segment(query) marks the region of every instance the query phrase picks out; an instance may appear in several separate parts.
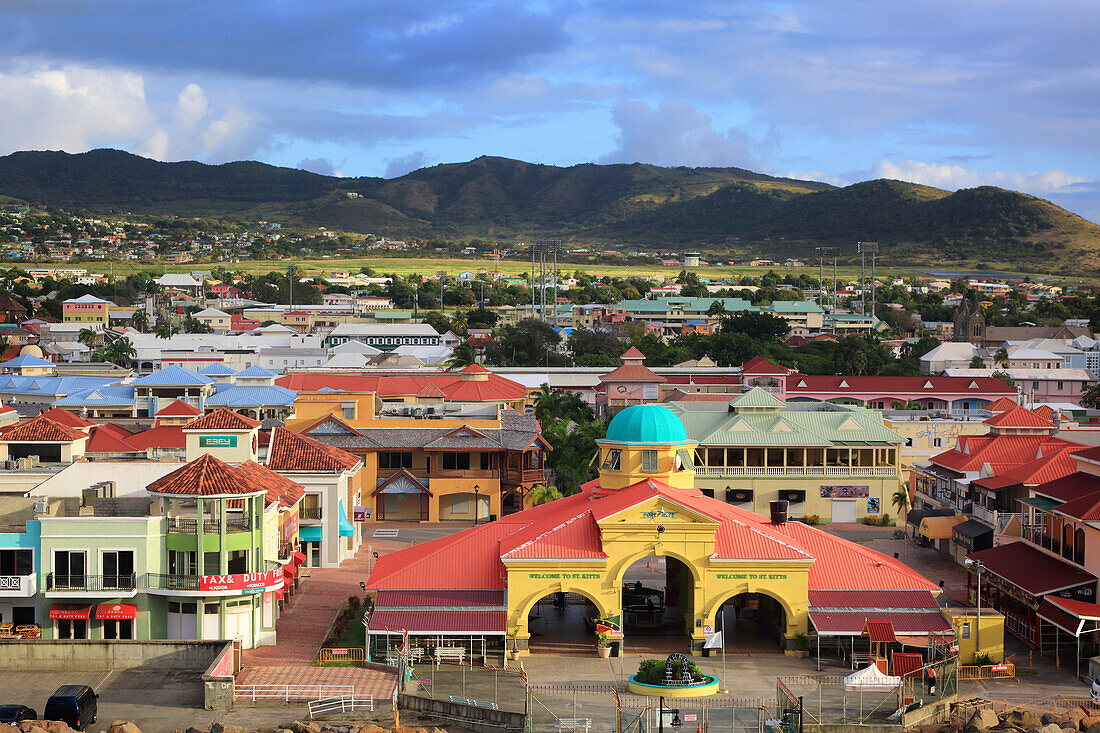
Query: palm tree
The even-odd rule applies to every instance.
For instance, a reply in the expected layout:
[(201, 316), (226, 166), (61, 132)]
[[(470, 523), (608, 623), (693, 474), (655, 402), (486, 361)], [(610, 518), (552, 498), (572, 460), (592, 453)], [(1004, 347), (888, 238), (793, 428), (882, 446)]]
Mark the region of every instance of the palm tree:
[(1002, 347), (998, 349), (994, 356), (994, 363), (997, 365), (1003, 365), (1008, 361), (1009, 355), (1006, 348)]
[(148, 325), (148, 317), (144, 311), (136, 311), (132, 317), (131, 320), (135, 328), (144, 333)]
[(169, 339), (173, 334), (172, 326), (169, 323), (163, 322), (157, 325), (154, 329), (154, 332), (157, 338), (164, 339)]
[(526, 494), (525, 501), (528, 507), (537, 506), (552, 501), (563, 498), (562, 494), (556, 487), (547, 485), (541, 485), (532, 489)]
[(476, 354), (472, 345), (467, 342), (464, 342), (455, 347), (451, 355), (445, 362), (445, 368), (450, 371), (461, 369), (472, 364), (476, 363)]
[(894, 492), (891, 498), (891, 504), (897, 508), (899, 522), (903, 519), (910, 505), (910, 498), (908, 488), (903, 484), (899, 484), (898, 490)]
[(1094, 384), (1085, 388), (1080, 398), (1079, 402), (1082, 407), (1093, 409), (1100, 407), (1100, 384)]
[(120, 337), (107, 346), (105, 350), (109, 356), (108, 360), (116, 365), (123, 366), (131, 362), (137, 353), (130, 340), (126, 337)]
[(99, 341), (99, 334), (94, 330), (90, 328), (82, 328), (78, 335), (78, 342), (86, 345), (90, 347), (94, 346)]
[(0, 335), (0, 360), (2, 360), (4, 355), (11, 347), (11, 342), (8, 336), (4, 335)]

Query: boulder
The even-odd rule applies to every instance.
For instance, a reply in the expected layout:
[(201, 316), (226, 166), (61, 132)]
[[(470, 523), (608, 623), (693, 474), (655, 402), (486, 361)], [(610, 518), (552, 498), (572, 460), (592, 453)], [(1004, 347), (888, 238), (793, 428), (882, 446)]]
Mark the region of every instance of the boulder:
[(205, 733), (207, 732), (203, 730), (195, 727), (190, 727), (186, 729), (184, 733)]
[(221, 722), (215, 722), (210, 729), (210, 733), (248, 733), (247, 729), (243, 727), (229, 724), (225, 724)]
[(997, 726), (1001, 722), (992, 709), (985, 708), (976, 710), (971, 716), (967, 722), (965, 729), (966, 733), (974, 733), (988, 730)]
[(44, 729), (48, 733), (76, 733), (63, 721), (38, 721), (35, 725), (40, 728)]
[(1054, 723), (1047, 723), (1040, 727), (1032, 729), (1031, 733), (1061, 733), (1061, 727)]
[(130, 721), (115, 720), (110, 726), (107, 733), (142, 733), (138, 726)]
[(1067, 722), (1064, 717), (1058, 714), (1046, 713), (1040, 716), (1041, 723), (1045, 726), (1053, 724), (1058, 726), (1059, 728)]
[[(1085, 717), (1079, 723), (1080, 728), (1087, 733), (1100, 733), (1100, 718)], [(1088, 721), (1087, 727), (1086, 725), (1086, 721)]]
[(293, 733), (321, 733), (321, 728), (318, 723), (310, 721), (306, 722), (300, 721), (294, 721), (288, 726)]

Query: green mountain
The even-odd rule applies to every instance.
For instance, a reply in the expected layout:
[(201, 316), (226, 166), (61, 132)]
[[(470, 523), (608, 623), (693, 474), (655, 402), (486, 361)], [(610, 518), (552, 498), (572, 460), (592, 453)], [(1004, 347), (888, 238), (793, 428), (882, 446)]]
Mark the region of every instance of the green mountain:
[(887, 259), (916, 262), (928, 259), (1055, 262), (1093, 269), (1100, 266), (1100, 228), (1042, 199), (990, 186), (951, 192), (892, 180), (873, 180), (841, 188), (818, 182), (773, 177), (737, 168), (666, 168), (644, 164), (549, 166), (493, 157), (421, 169), (396, 179), (331, 177), (253, 162), (207, 165), (194, 162), (163, 163), (115, 150), (97, 150), (75, 155), (58, 152), (21, 152), (0, 158), (0, 194), (34, 204), (78, 210), (264, 219), (397, 237), (486, 237), (507, 240), (553, 235), (577, 241), (708, 250), (738, 241), (740, 247), (775, 256), (803, 256), (815, 244), (879, 240)]

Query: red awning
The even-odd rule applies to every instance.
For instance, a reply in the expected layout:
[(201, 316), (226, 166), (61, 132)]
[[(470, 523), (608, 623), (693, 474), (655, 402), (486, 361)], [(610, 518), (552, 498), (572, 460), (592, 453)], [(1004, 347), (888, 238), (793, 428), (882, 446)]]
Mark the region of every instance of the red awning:
[(293, 578), (297, 572), (296, 569), (292, 563), (288, 563), (282, 567), (284, 576), (289, 578)]
[[(927, 634), (941, 634), (951, 632), (953, 628), (941, 613), (933, 611), (892, 612), (890, 621), (895, 635), (903, 643), (914, 646), (914, 637), (925, 637), (918, 645), (925, 646)], [(861, 636), (866, 628), (868, 615), (879, 615), (865, 612), (811, 611), (809, 613), (810, 619), (818, 633), (823, 636)]]
[(136, 619), (137, 615), (137, 604), (103, 603), (96, 605), (95, 618), (99, 620), (129, 620)]
[(873, 620), (867, 619), (864, 633), (872, 643), (888, 642), (893, 643), (897, 641), (892, 623), (888, 620)]
[(371, 631), (406, 631), (412, 633), (459, 633), (504, 634), (506, 622), (506, 611), (475, 611), (471, 610), (453, 611), (393, 610), (379, 609), (372, 614), (369, 627)]
[(305, 554), (299, 551), (295, 551), (292, 555), (292, 560), (295, 565), (301, 565), (305, 563), (307, 558), (306, 558)]
[(284, 596), (284, 590), (283, 588), (279, 588), (274, 591), (274, 595), (275, 599), (282, 599)]
[(92, 605), (87, 605), (63, 603), (54, 603), (51, 607), (48, 618), (61, 620), (90, 619), (92, 611)]

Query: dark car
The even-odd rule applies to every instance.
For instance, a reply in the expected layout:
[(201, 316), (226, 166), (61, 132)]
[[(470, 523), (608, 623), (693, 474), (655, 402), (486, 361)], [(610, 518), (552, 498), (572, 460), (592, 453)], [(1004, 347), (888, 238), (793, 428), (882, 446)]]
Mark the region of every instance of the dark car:
[(63, 721), (75, 730), (83, 730), (96, 721), (98, 694), (88, 685), (66, 685), (61, 687), (48, 699), (43, 715), (43, 720)]
[(27, 720), (37, 720), (37, 714), (35, 710), (23, 705), (0, 705), (0, 723), (15, 724)]

